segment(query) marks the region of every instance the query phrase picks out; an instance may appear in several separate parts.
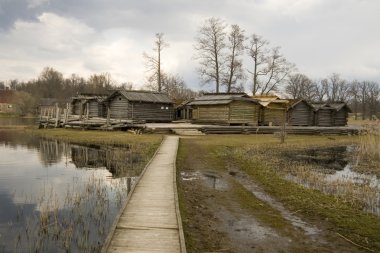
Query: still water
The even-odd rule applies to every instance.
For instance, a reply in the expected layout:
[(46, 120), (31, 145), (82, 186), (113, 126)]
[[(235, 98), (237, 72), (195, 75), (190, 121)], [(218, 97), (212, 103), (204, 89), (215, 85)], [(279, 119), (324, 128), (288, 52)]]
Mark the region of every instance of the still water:
[(37, 119), (38, 118), (28, 118), (10, 117), (0, 117), (0, 126), (6, 126), (13, 125), (11, 126), (20, 125), (27, 126), (32, 125), (36, 125)]
[(117, 213), (131, 188), (136, 181), (145, 163), (138, 152), (128, 147), (98, 146), (85, 146), (53, 140), (42, 139), (8, 132), (0, 131), (0, 252), (99, 252)]

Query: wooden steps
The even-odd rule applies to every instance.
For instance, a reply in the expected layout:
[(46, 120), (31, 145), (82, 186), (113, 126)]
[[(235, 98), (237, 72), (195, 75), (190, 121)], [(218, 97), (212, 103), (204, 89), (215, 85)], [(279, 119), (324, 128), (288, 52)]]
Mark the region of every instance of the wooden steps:
[(172, 128), (173, 133), (178, 134), (176, 135), (187, 136), (201, 136), (206, 134), (202, 132), (198, 130), (200, 129), (194, 128)]

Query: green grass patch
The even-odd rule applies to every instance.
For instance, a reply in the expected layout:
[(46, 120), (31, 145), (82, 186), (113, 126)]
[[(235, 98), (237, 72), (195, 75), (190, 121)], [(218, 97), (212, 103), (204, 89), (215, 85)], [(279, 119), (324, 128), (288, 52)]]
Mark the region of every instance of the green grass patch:
[[(318, 147), (329, 147), (354, 144), (359, 142), (358, 136), (305, 136), (289, 135), (285, 143), (281, 145), (280, 140), (271, 135), (214, 135), (192, 140), (206, 153), (203, 157), (209, 164), (213, 164), (214, 168), (222, 168), (224, 163), (233, 161), (238, 167), (244, 171), (269, 194), (281, 202), (291, 211), (296, 212), (309, 222), (322, 222), (331, 231), (343, 236), (355, 243), (376, 251), (380, 251), (380, 217), (365, 212), (360, 204), (354, 204), (342, 198), (325, 194), (318, 190), (310, 189), (285, 179), (284, 172), (290, 171), (290, 166), (294, 166), (292, 161), (285, 162), (278, 158), (285, 150), (301, 150)], [(251, 194), (243, 189), (237, 187), (233, 190), (239, 198), (239, 202), (247, 208), (257, 213), (260, 220), (279, 228), (286, 228), (286, 222), (274, 215), (266, 215), (265, 211), (272, 212), (271, 207), (266, 206), (253, 198)], [(184, 151), (190, 140), (185, 141), (182, 148)]]

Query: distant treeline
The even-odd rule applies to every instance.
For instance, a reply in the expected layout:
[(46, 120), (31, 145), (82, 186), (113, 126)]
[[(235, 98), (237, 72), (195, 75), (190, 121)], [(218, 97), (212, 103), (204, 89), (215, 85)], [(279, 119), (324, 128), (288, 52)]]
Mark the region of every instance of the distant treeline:
[[(29, 113), (35, 113), (37, 107), (47, 99), (53, 99), (57, 101), (69, 102), (70, 98), (80, 93), (101, 94), (109, 94), (111, 90), (120, 89), (138, 89), (132, 82), (122, 83), (118, 83), (113, 79), (109, 73), (94, 74), (86, 79), (74, 73), (68, 77), (64, 77), (62, 73), (50, 67), (45, 67), (38, 77), (38, 78), (27, 81), (10, 80), (6, 82), (0, 80), (0, 90), (8, 89), (14, 91), (13, 103), (17, 106), (17, 112), (23, 115)], [(164, 87), (163, 92), (167, 92), (174, 101), (179, 102), (188, 99), (197, 95), (197, 93), (187, 88), (182, 78), (175, 76), (168, 75), (163, 79)], [(145, 89), (151, 89), (147, 85)]]
[[(312, 102), (347, 102), (356, 117), (364, 119), (373, 119), (380, 118), (380, 86), (378, 82), (370, 81), (360, 81), (356, 80), (350, 81), (341, 78), (339, 74), (334, 73), (323, 79), (313, 80), (300, 73), (292, 73), (287, 76), (286, 80), (279, 85), (278, 89), (278, 93), (285, 94), (284, 97), (292, 99), (305, 99)], [(51, 98), (61, 101), (69, 101), (70, 98), (80, 93), (103, 94), (108, 94), (111, 90), (124, 88), (123, 89), (137, 89), (133, 83), (118, 83), (114, 81), (109, 73), (93, 74), (87, 79), (75, 74), (65, 78), (61, 72), (49, 67), (45, 67), (38, 78), (27, 81), (10, 80), (6, 82), (0, 82), (0, 90), (8, 89), (16, 91), (14, 101), (20, 114), (33, 113), (44, 98)], [(166, 75), (162, 75), (162, 91), (167, 92), (172, 99), (178, 104), (185, 100), (195, 97), (205, 92), (196, 92), (188, 88), (183, 80), (180, 76)], [(148, 85), (143, 89), (154, 89)]]

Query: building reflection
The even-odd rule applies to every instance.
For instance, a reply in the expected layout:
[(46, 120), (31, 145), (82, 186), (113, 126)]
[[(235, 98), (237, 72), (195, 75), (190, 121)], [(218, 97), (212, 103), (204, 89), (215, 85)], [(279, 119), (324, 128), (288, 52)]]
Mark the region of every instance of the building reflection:
[(130, 147), (99, 146), (95, 145), (87, 146), (65, 143), (57, 140), (47, 140), (41, 139), (39, 145), (40, 160), (47, 167), (66, 159), (66, 162), (74, 164), (77, 169), (84, 169), (88, 170), (93, 169), (107, 169), (111, 173), (113, 177), (135, 177), (139, 176), (143, 167), (145, 162), (141, 154)]

